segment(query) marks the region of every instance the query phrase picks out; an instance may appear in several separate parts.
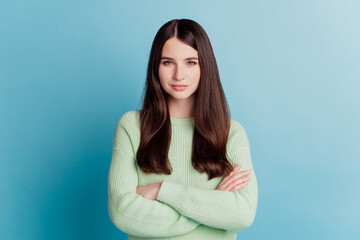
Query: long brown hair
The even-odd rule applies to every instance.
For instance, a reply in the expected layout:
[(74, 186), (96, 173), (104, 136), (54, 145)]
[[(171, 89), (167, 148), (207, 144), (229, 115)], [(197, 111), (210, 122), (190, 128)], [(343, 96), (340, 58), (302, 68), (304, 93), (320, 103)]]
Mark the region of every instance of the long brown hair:
[(228, 160), (226, 152), (226, 146), (229, 133), (230, 123), (230, 112), (220, 80), (217, 64), (210, 41), (205, 31), (197, 22), (187, 19), (175, 19), (166, 23), (160, 28), (155, 37), (152, 46), (149, 59), (147, 72), (146, 85), (144, 91), (145, 95), (142, 108), (140, 112), (140, 128), (141, 136), (136, 158), (138, 166), (146, 173), (171, 174), (172, 168), (168, 156), (169, 147), (171, 139), (171, 124), (167, 100), (167, 93), (162, 89), (159, 78), (158, 73), (162, 50), (165, 43), (170, 38), (175, 37), (198, 51), (199, 62), (201, 75), (197, 91), (195, 93), (194, 118), (195, 127), (194, 130), (192, 152), (192, 164), (195, 169), (201, 173), (206, 172), (209, 180), (229, 173), (233, 167)]

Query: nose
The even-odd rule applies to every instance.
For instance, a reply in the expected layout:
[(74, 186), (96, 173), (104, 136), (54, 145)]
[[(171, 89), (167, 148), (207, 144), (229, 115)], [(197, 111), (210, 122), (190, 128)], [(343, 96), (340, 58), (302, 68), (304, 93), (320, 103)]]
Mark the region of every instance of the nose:
[(184, 79), (184, 71), (182, 66), (178, 65), (177, 64), (174, 70), (174, 80), (175, 80), (179, 81)]

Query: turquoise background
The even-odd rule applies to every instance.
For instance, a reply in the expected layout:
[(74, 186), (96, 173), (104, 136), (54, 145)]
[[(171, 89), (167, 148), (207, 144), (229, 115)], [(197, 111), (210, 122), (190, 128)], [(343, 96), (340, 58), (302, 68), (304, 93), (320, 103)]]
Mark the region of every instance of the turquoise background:
[(112, 140), (116, 124), (123, 113), (140, 107), (150, 49), (155, 34), (164, 23), (175, 18), (192, 18), (202, 25), (210, 37), (218, 64), (223, 85), (231, 109), (232, 117), (244, 125), (249, 137), (253, 162), (259, 185), (259, 198), (257, 216), (252, 226), (238, 234), (238, 239), (360, 239), (359, 147), (360, 59), (360, 2), (344, 0), (304, 1), (119, 1), (111, 0), (95, 1), (1, 0), (0, 9), (0, 194), (0, 239), (126, 239), (126, 234), (118, 230), (109, 219), (107, 211), (107, 179), (112, 153)]

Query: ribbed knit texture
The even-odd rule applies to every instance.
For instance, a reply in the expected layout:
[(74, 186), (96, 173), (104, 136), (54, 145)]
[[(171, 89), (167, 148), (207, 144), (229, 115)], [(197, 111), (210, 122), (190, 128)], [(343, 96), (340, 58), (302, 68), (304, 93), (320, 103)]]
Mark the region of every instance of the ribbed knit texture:
[[(169, 151), (169, 157), (173, 170), (171, 175), (159, 174), (146, 174), (136, 165), (136, 153), (140, 142), (139, 111), (129, 111), (122, 116), (117, 124), (114, 136), (112, 158), (109, 173), (108, 192), (109, 196), (108, 207), (110, 218), (117, 228), (128, 234), (130, 240), (140, 239), (155, 240), (235, 240), (237, 233), (250, 226), (254, 220), (257, 208), (258, 194), (257, 182), (250, 156), (250, 147), (247, 135), (241, 124), (232, 119), (227, 146), (227, 153), (234, 166), (239, 164), (243, 167), (239, 171), (251, 170), (250, 179), (247, 186), (237, 191), (232, 192), (215, 190), (224, 177), (215, 178), (209, 181), (206, 173), (200, 173), (193, 168), (191, 161), (192, 142), (194, 127), (194, 118), (171, 118), (172, 136)], [(163, 182), (156, 200), (150, 200), (136, 194), (136, 187), (158, 182)]]

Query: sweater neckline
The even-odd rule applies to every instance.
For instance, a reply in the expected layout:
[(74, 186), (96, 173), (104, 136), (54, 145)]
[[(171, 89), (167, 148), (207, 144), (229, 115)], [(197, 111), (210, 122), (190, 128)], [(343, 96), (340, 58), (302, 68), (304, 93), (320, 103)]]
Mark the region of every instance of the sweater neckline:
[(194, 117), (184, 118), (180, 118), (170, 117), (171, 123), (173, 125), (193, 125), (194, 123)]

